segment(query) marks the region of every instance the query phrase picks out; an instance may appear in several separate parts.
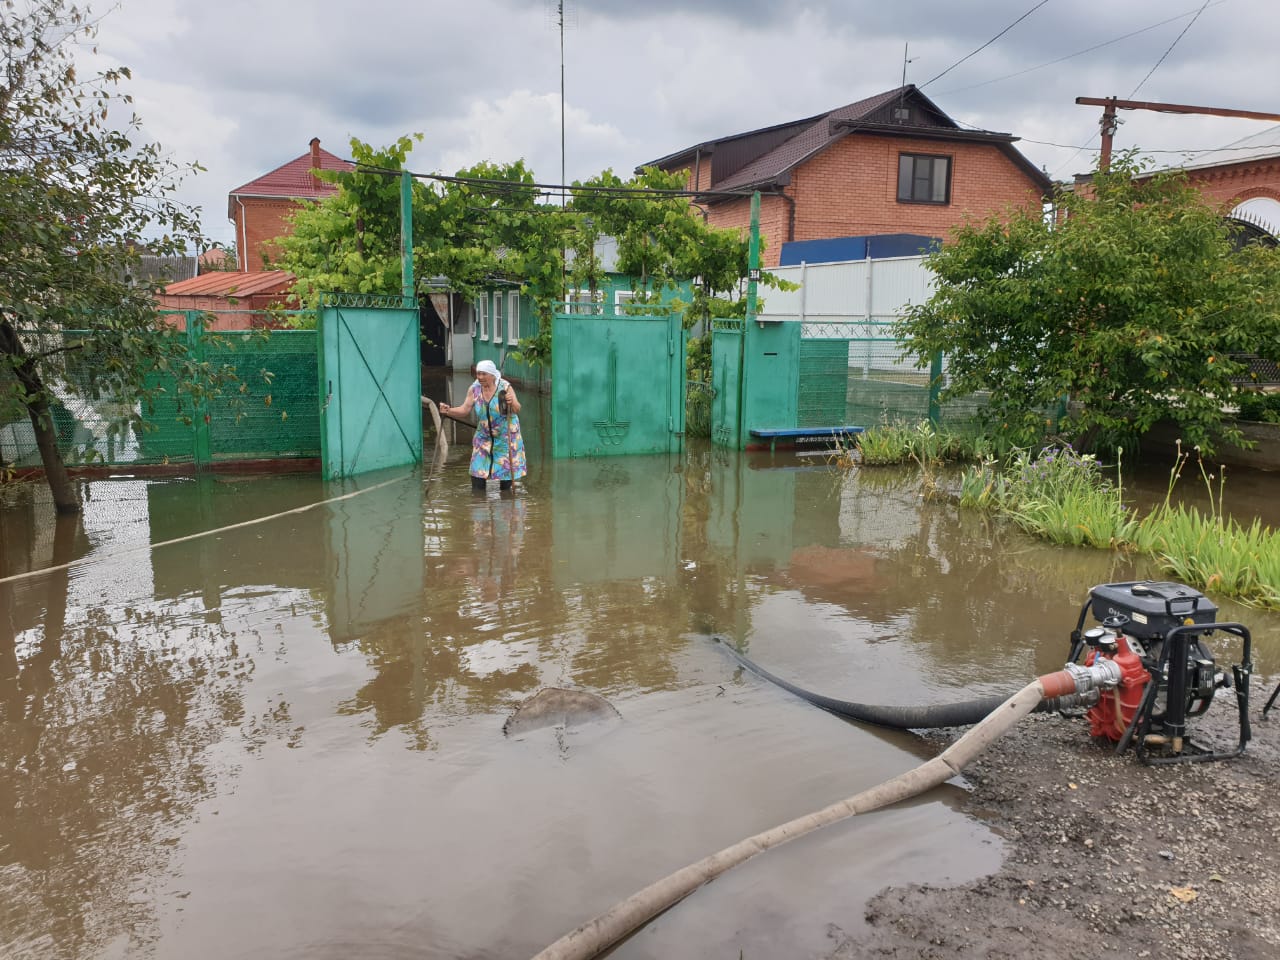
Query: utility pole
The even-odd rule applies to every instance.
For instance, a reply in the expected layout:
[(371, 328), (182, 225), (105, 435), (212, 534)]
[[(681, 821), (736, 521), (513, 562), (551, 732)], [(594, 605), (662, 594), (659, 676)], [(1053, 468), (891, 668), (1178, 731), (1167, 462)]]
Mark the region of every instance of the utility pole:
[(1198, 106), (1118, 99), (1114, 97), (1106, 98), (1076, 97), (1075, 104), (1100, 106), (1104, 108), (1100, 122), (1101, 128), (1101, 149), (1099, 167), (1104, 172), (1109, 168), (1113, 138), (1120, 122), (1116, 115), (1117, 109), (1132, 110), (1146, 110), (1165, 113), (1207, 115), (1225, 117), (1255, 119), (1280, 122), (1280, 114), (1215, 107)]

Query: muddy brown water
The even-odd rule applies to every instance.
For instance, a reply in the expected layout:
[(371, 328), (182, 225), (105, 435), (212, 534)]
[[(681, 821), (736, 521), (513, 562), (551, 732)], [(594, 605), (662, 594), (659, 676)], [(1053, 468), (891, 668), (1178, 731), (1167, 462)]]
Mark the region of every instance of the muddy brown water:
[[(508, 958), (526, 956), (654, 879), (728, 844), (861, 790), (916, 764), (924, 751), (914, 736), (850, 725), (740, 671), (707, 637), (722, 633), (775, 673), (835, 697), (881, 703), (940, 702), (1009, 689), (1060, 665), (1088, 586), (1151, 572), (1104, 553), (1047, 547), (982, 517), (920, 502), (912, 472), (845, 472), (788, 454), (736, 455), (693, 443), (686, 456), (550, 462), (544, 403), (525, 407), (532, 473), (512, 497), (469, 490), (464, 427), (444, 463), (329, 485), (310, 475), (90, 481), (84, 517), (56, 523), (41, 487), (7, 489), (0, 503), (0, 578), (76, 561), (70, 568), (0, 582), (0, 955), (10, 958)], [(866, 898), (889, 883), (967, 881), (998, 866), (1002, 841), (960, 810), (954, 784), (907, 805), (846, 822), (760, 856), (703, 889), (626, 941), (617, 958), (804, 956), (831, 950), (833, 926), (856, 936)], [(606, 696), (622, 720), (504, 737), (502, 723), (520, 701), (545, 686), (572, 686)], [(1280, 617), (1225, 604), (1221, 617), (1250, 625), (1263, 673), (1280, 661)], [(1257, 486), (1260, 510), (1277, 502), (1267, 476)], [(214, 528), (211, 536), (151, 547)], [(288, 513), (351, 492), (355, 497)]]

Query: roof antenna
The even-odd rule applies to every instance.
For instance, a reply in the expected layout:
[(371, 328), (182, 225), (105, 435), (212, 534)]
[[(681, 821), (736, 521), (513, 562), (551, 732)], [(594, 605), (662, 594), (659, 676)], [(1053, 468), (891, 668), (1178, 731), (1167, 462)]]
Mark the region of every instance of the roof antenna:
[(561, 201), (562, 209), (566, 206), (567, 200), (565, 184), (566, 180), (565, 119), (565, 83), (564, 34), (566, 26), (572, 28), (577, 25), (576, 13), (571, 0), (547, 0), (547, 16), (552, 27), (558, 29), (560, 49), (560, 123), (561, 155)]
[(901, 87), (905, 88), (906, 84), (907, 66), (917, 58), (908, 58), (908, 43), (904, 43), (904, 54)]

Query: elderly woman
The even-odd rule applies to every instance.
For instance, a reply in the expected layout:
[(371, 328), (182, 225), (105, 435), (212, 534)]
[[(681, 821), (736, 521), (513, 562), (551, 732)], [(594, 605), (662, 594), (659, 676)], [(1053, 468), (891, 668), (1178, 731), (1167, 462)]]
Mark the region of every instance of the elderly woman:
[(470, 468), (473, 490), (484, 490), (488, 480), (497, 479), (502, 490), (509, 489), (513, 481), (524, 477), (527, 472), (525, 452), (518, 415), (521, 405), (511, 384), (502, 380), (500, 372), (491, 360), (481, 360), (476, 366), (476, 379), (468, 389), (464, 403), (458, 406), (440, 405), (441, 413), (454, 417), (465, 417), (475, 408), (477, 417)]

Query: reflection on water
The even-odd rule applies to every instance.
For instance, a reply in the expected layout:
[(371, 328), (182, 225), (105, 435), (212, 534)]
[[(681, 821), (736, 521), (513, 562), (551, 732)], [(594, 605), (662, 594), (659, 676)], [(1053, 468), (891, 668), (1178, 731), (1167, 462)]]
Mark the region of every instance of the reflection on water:
[[(705, 636), (724, 633), (772, 670), (832, 696), (887, 703), (947, 700), (1010, 687), (1059, 666), (1089, 586), (1151, 573), (1120, 557), (1044, 546), (981, 516), (921, 502), (911, 472), (841, 473), (821, 463), (693, 448), (685, 456), (549, 462), (539, 404), (527, 403), (531, 475), (513, 494), (473, 495), (466, 476), (468, 433), (458, 426), (448, 460), (424, 471), (383, 473), (336, 486), (308, 476), (92, 481), (85, 516), (57, 522), (40, 488), (7, 489), (0, 513), (0, 955), (16, 957), (504, 957), (526, 955), (646, 883), (717, 848), (848, 795), (913, 765), (920, 749), (911, 736), (847, 725), (739, 671)], [(946, 791), (760, 857), (695, 895), (617, 951), (618, 957), (807, 955), (825, 948), (828, 923), (856, 932), (864, 898), (888, 883), (969, 878), (996, 865), (1000, 842), (951, 807)], [(525, 696), (548, 685), (581, 687), (608, 697), (623, 717), (602, 732), (541, 730), (506, 740), (501, 722)], [(1223, 615), (1251, 626), (1262, 671), (1280, 659), (1280, 617), (1223, 604)]]

